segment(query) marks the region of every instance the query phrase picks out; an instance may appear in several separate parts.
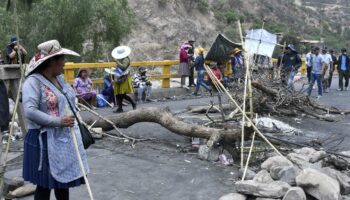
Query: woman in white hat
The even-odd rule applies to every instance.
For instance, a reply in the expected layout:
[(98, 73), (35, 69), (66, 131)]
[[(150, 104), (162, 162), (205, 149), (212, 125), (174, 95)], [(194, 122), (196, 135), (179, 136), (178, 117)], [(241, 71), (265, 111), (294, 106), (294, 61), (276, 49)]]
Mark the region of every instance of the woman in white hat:
[(23, 176), (25, 181), (29, 181), (37, 186), (35, 193), (34, 199), (46, 200), (50, 200), (50, 191), (54, 188), (56, 199), (61, 200), (65, 200), (69, 199), (69, 188), (84, 184), (83, 174), (80, 168), (73, 141), (71, 136), (72, 132), (76, 135), (80, 155), (86, 173), (89, 172), (86, 155), (82, 141), (80, 131), (75, 119), (69, 106), (69, 102), (75, 110), (75, 93), (72, 87), (63, 79), (62, 74), (66, 55), (80, 56), (75, 52), (61, 47), (57, 40), (51, 40), (38, 45), (39, 52), (33, 57), (26, 69), (26, 79), (22, 89), (24, 110), (27, 121), (28, 131), (25, 137), (24, 144)]
[(126, 46), (120, 46), (113, 49), (112, 53), (111, 53), (116, 62), (116, 67), (114, 70), (114, 93), (116, 96), (118, 107), (114, 112), (118, 113), (123, 112), (122, 103), (123, 99), (125, 99), (131, 103), (134, 110), (136, 109), (136, 104), (134, 100), (129, 96), (126, 94), (130, 94), (134, 93), (134, 89), (132, 83), (132, 79), (129, 72), (130, 61), (129, 56), (131, 52), (130, 48)]

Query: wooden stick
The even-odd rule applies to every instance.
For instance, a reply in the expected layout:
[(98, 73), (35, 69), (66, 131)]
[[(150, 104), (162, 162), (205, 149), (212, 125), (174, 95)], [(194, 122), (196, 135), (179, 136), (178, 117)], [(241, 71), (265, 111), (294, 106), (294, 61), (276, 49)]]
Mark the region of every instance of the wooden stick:
[(242, 181), (244, 181), (247, 171), (248, 167), (252, 152), (252, 150), (254, 146), (254, 144), (256, 132), (254, 132), (252, 138), (252, 140), (249, 152), (246, 163), (243, 174), (242, 179)]
[(222, 84), (223, 83), (219, 82), (217, 78), (215, 76), (216, 81), (218, 81), (219, 86), (220, 86), (229, 98), (239, 110), (242, 114), (244, 118), (248, 121), (253, 128), (263, 140), (275, 150), (280, 156), (284, 157), (272, 143), (267, 139), (255, 125), (251, 119), (245, 114), (243, 114), (243, 112), (242, 108), (240, 108), (238, 103), (234, 100), (232, 96)]

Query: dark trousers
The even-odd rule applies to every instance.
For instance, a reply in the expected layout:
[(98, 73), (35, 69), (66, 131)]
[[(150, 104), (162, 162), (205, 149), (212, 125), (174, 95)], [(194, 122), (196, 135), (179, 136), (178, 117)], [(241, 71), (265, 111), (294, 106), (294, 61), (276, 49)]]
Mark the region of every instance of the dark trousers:
[(122, 110), (123, 102), (122, 104), (123, 100), (124, 99), (128, 101), (132, 104), (133, 109), (137, 108), (136, 107), (136, 104), (134, 100), (129, 96), (126, 94), (118, 94), (120, 95), (116, 95), (116, 98), (118, 106), (118, 110)]
[(194, 67), (191, 67), (190, 69), (189, 82), (189, 86), (188, 84), (189, 87), (193, 85), (195, 85), (194, 80)]
[(339, 70), (339, 89), (343, 90), (344, 88), (342, 87), (344, 87), (343, 83), (343, 79), (345, 79), (345, 87), (347, 88), (349, 85), (349, 71), (347, 71)]
[[(34, 200), (50, 200), (51, 189), (44, 188), (39, 186), (37, 186), (34, 196)], [(54, 189), (55, 196), (57, 200), (69, 200), (69, 189)]]
[(311, 77), (312, 67), (309, 67), (308, 65), (307, 70), (307, 75), (308, 81), (310, 84), (311, 81)]
[(331, 86), (333, 74), (333, 71), (330, 71), (330, 75), (328, 81), (328, 88), (332, 87)]

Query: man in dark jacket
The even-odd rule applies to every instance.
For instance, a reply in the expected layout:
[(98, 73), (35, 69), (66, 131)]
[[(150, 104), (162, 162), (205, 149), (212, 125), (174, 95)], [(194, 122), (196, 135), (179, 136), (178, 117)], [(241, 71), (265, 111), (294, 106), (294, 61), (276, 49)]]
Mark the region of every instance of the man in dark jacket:
[(344, 48), (341, 49), (342, 54), (339, 56), (338, 61), (338, 65), (339, 83), (339, 87), (338, 91), (343, 91), (344, 87), (343, 83), (343, 79), (345, 79), (345, 90), (348, 90), (349, 80), (350, 64), (350, 60), (347, 54), (347, 50)]
[(282, 65), (281, 72), (281, 78), (282, 84), (286, 86), (289, 90), (293, 90), (294, 88), (294, 77), (298, 71), (298, 70), (301, 66), (301, 59), (294, 47), (293, 45), (289, 44), (285, 49), (284, 53), (279, 60), (278, 66)]
[[(195, 48), (194, 46), (195, 40), (189, 40), (188, 43), (191, 47), (190, 49), (189, 47), (188, 53), (190, 61), (190, 65), (191, 67), (193, 62), (194, 64), (194, 48)], [(189, 83), (188, 87), (193, 87), (191, 86), (195, 87), (197, 85), (194, 82), (194, 69), (192, 66), (190, 69)]]

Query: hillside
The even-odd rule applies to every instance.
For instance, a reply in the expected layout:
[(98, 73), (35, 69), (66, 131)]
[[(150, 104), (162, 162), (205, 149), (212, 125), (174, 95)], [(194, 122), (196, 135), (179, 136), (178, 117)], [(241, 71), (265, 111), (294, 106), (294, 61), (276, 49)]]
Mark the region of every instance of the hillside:
[(236, 24), (236, 19), (241, 19), (245, 30), (252, 28), (256, 28), (261, 27), (261, 18), (264, 17), (268, 20), (265, 28), (271, 32), (280, 33), (305, 39), (325, 40), (326, 44), (331, 47), (340, 48), (348, 38), (350, 16), (347, 14), (350, 10), (350, 1), (344, 0), (190, 0), (143, 0), (141, 4), (139, 0), (128, 0), (130, 8), (134, 11), (137, 23), (131, 33), (121, 43), (129, 45), (134, 49), (133, 57), (138, 60), (153, 59), (153, 60), (166, 59), (177, 59), (178, 48), (183, 41), (194, 38), (197, 42), (196, 45), (209, 48), (218, 33), (223, 33), (232, 40), (239, 42), (239, 37)]

